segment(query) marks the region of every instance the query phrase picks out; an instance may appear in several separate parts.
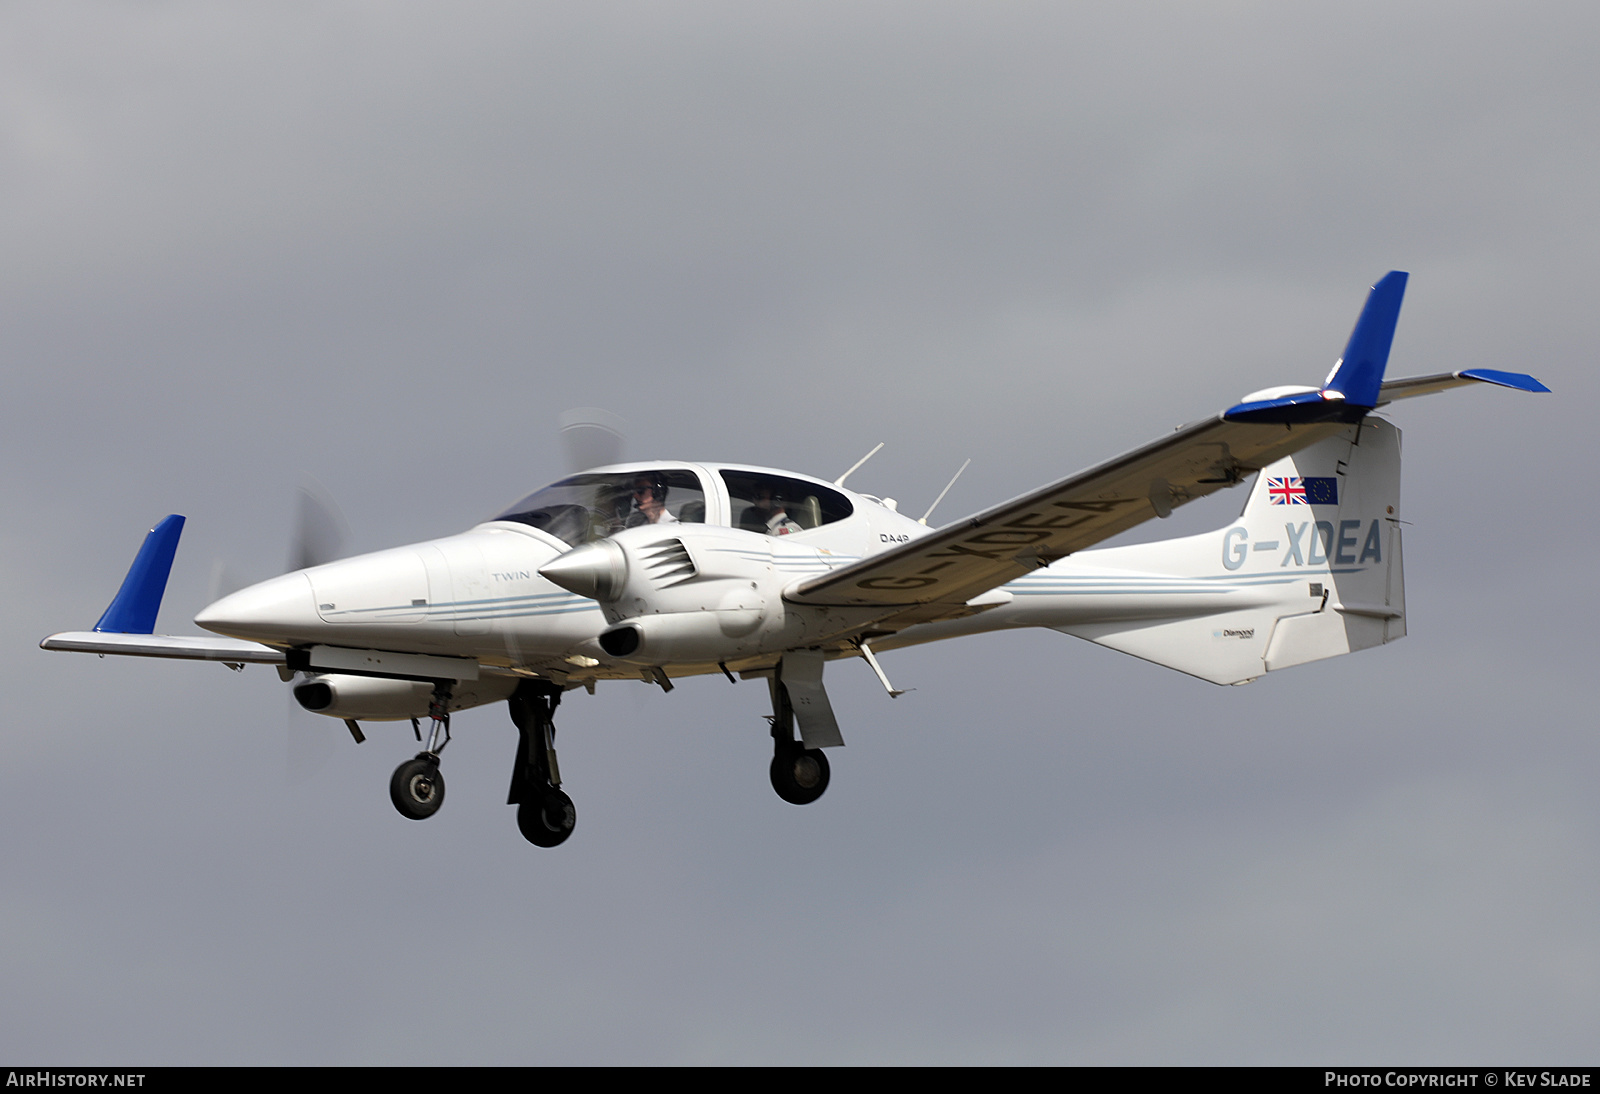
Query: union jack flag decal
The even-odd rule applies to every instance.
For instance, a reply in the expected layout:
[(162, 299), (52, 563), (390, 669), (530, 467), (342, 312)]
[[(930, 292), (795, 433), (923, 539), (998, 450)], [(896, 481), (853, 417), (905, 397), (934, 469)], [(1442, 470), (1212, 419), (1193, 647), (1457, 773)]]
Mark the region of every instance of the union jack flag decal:
[(1267, 487), (1270, 505), (1338, 505), (1338, 480), (1334, 477), (1268, 477)]
[(1301, 477), (1294, 477), (1269, 477), (1267, 481), (1267, 489), (1270, 505), (1308, 505), (1304, 484)]

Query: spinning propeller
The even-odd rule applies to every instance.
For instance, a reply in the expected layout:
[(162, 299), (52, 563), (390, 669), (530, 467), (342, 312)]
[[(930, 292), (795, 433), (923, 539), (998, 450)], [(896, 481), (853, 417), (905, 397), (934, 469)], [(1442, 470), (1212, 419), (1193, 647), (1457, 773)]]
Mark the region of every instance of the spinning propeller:
[(603, 408), (572, 408), (561, 415), (559, 421), (561, 439), (569, 473), (578, 473), (595, 467), (618, 463), (623, 460), (626, 424), (622, 418)]
[(329, 494), (315, 480), (304, 478), (298, 492), (295, 523), (286, 572), (304, 569), (330, 562), (342, 557), (344, 545), (348, 538), (348, 523)]

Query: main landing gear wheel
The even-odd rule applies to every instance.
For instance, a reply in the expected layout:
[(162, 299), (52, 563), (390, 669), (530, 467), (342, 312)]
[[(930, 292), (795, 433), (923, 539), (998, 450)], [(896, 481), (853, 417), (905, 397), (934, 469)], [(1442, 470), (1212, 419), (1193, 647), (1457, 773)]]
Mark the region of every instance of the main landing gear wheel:
[(423, 753), (399, 766), (392, 776), (390, 790), (393, 803), (402, 816), (415, 820), (427, 819), (436, 813), (444, 801), (445, 785), (439, 769), (437, 754)]
[(826, 756), (821, 749), (805, 749), (798, 744), (792, 743), (786, 747), (779, 745), (770, 767), (771, 783), (778, 796), (790, 804), (801, 805), (809, 804), (821, 797), (828, 787), (830, 776), (830, 767)]
[(561, 687), (544, 680), (524, 679), (507, 701), (510, 715), (519, 732), (519, 742), (506, 804), (517, 805), (517, 824), (524, 838), (538, 847), (554, 847), (566, 841), (575, 827), (576, 811), (571, 798), (560, 788), (561, 782), (554, 743), (554, 713), (561, 699)]
[(541, 801), (524, 802), (518, 806), (517, 819), (519, 830), (528, 841), (539, 847), (554, 847), (565, 841), (575, 828), (576, 813), (572, 799), (560, 789), (548, 789)]

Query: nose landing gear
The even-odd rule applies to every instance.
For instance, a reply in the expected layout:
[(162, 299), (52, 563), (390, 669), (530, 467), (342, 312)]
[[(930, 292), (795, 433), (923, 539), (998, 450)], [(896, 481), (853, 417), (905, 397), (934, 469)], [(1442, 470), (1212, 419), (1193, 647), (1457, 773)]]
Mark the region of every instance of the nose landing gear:
[[(423, 820), (435, 815), (444, 800), (445, 784), (439, 769), (441, 753), (450, 738), (448, 704), (451, 690), (448, 683), (436, 684), (430, 700), (429, 716), (432, 722), (426, 748), (412, 759), (399, 765), (391, 778), (390, 791), (392, 803), (401, 815), (411, 820)], [(413, 719), (414, 730), (421, 741), (420, 725)]]

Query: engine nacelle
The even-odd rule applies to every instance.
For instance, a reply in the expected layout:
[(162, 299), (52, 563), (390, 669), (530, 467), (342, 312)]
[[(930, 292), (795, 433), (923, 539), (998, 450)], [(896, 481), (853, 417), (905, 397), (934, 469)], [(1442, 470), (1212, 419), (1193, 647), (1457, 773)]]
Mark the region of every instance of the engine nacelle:
[(394, 720), (426, 716), (432, 689), (430, 683), (333, 674), (314, 675), (293, 688), (295, 700), (306, 710), (332, 717), (377, 720)]
[(657, 665), (675, 662), (710, 662), (726, 660), (759, 649), (761, 636), (757, 631), (763, 621), (763, 613), (748, 608), (721, 611), (693, 611), (668, 614), (650, 614), (628, 619), (599, 635), (599, 645), (610, 657), (638, 664)]
[(540, 570), (541, 575), (566, 588), (598, 600), (610, 627), (598, 638), (602, 649), (611, 658), (640, 665), (660, 665), (675, 662), (714, 662), (792, 645), (804, 622), (786, 609), (781, 594), (783, 582), (773, 563), (771, 538), (754, 533), (705, 525), (675, 524), (634, 528), (564, 554)]
[[(295, 700), (308, 711), (335, 718), (375, 721), (423, 718), (429, 713), (432, 685), (426, 682), (337, 674), (313, 675), (293, 688)], [(486, 677), (476, 681), (459, 683), (454, 686), (448, 708), (454, 711), (508, 698), (517, 681), (498, 677)]]

